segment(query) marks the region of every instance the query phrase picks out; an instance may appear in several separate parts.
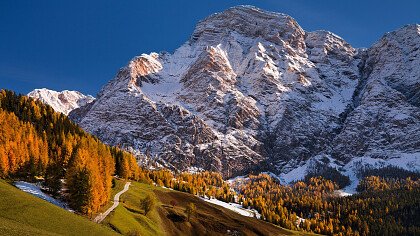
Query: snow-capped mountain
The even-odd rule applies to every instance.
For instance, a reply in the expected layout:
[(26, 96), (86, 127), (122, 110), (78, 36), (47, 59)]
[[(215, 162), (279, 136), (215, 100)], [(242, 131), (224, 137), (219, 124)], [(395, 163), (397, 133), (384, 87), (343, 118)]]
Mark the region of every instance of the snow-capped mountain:
[(161, 164), (182, 170), (196, 168), (220, 171), (226, 176), (233, 176), (253, 170), (270, 171), (285, 179), (289, 173), (299, 179), (310, 163), (319, 160), (340, 169), (358, 158), (395, 163), (398, 158), (405, 158), (405, 167), (420, 171), (420, 25), (409, 25), (387, 34), (369, 49), (356, 49), (335, 34), (325, 31), (305, 32), (292, 17), (278, 13), (269, 12), (250, 6), (238, 6), (210, 16), (198, 23), (190, 39), (173, 53), (154, 53), (137, 56), (118, 72), (115, 78), (103, 87), (95, 101), (70, 113), (70, 117), (76, 121), (86, 130), (96, 135), (104, 142), (125, 147), (143, 153), (148, 159), (156, 157)]
[(85, 95), (77, 91), (70, 91), (66, 90), (59, 92), (51, 90), (44, 88), (40, 89), (36, 89), (27, 94), (28, 96), (39, 100), (51, 106), (55, 111), (60, 112), (67, 115), (73, 110), (80, 107), (90, 103), (96, 99), (90, 95)]

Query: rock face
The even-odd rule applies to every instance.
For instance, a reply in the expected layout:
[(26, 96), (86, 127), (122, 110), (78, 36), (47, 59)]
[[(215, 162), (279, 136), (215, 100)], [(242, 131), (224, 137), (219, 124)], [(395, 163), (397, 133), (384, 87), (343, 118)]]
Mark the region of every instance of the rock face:
[(420, 149), (420, 32), (420, 25), (409, 25), (398, 30), (384, 35), (379, 41), (366, 51), (364, 63), (361, 69), (360, 86), (354, 96), (353, 104), (343, 124), (343, 128), (333, 142), (333, 156), (347, 162), (355, 156), (369, 156), (379, 158), (399, 157), (400, 153), (418, 153)]
[(73, 110), (80, 107), (88, 104), (95, 100), (95, 98), (89, 95), (85, 95), (77, 91), (70, 91), (66, 90), (59, 92), (44, 88), (42, 89), (36, 89), (28, 93), (28, 96), (33, 98), (38, 99), (47, 104), (51, 106), (55, 111), (60, 112), (67, 115)]
[(275, 173), (286, 173), (311, 159), (324, 155), (342, 165), (357, 157), (380, 157), (384, 159), (396, 157), (399, 153), (420, 153), (420, 49), (419, 25), (411, 25), (387, 34), (370, 49), (355, 49), (335, 34), (325, 31), (305, 32), (294, 19), (287, 15), (265, 11), (251, 6), (238, 6), (210, 16), (198, 23), (190, 39), (172, 54), (164, 53), (143, 54), (130, 61), (100, 92), (96, 101), (73, 111), (69, 116), (88, 131), (98, 136), (102, 141), (114, 145), (120, 145), (140, 152), (164, 165), (181, 170), (195, 167), (222, 172), (226, 176), (232, 176), (255, 170), (271, 171)]

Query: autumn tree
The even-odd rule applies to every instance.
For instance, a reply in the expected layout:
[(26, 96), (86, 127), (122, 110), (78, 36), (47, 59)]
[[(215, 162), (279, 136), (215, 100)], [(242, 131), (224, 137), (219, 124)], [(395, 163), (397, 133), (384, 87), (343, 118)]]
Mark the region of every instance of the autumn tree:
[(144, 211), (144, 215), (147, 215), (154, 207), (156, 202), (155, 198), (151, 195), (149, 193), (146, 197), (140, 200), (140, 208)]
[(196, 211), (196, 207), (194, 203), (189, 203), (186, 207), (184, 211), (186, 213), (188, 222), (190, 221), (191, 216), (195, 215)]

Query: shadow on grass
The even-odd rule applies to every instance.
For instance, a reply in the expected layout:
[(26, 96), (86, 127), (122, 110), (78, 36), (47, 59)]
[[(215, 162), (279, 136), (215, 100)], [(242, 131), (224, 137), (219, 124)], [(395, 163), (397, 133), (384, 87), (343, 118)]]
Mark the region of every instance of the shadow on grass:
[(167, 217), (169, 219), (173, 222), (177, 223), (181, 222), (185, 222), (186, 221), (186, 217), (182, 215), (180, 215), (174, 212), (172, 212), (168, 214)]
[(122, 233), (118, 228), (113, 225), (114, 224), (109, 223), (108, 225), (111, 229), (120, 234), (122, 234)]

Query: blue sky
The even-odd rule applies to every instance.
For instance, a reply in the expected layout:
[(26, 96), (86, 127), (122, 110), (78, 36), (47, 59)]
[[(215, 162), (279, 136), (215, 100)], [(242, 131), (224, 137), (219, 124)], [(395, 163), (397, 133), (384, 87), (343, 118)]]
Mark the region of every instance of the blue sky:
[(172, 52), (189, 38), (197, 22), (212, 13), (222, 11), (231, 6), (247, 4), (256, 6), (267, 10), (285, 13), (293, 16), (306, 31), (325, 29), (336, 33), (355, 47), (368, 47), (377, 40), (386, 32), (391, 31), (409, 23), (420, 23), (420, 1), (415, 0), (399, 1), (381, 0), (347, 1), (261, 0), (257, 1), (225, 0), (169, 0), (165, 1), (153, 0), (110, 0), (68, 1), (46, 0), (39, 1), (27, 0), (1, 0), (0, 5), (0, 87), (14, 90), (20, 93), (26, 93), (35, 88), (45, 87), (56, 90), (71, 89), (95, 95), (106, 82), (113, 78), (118, 69), (123, 66), (133, 57), (142, 53), (165, 51)]

